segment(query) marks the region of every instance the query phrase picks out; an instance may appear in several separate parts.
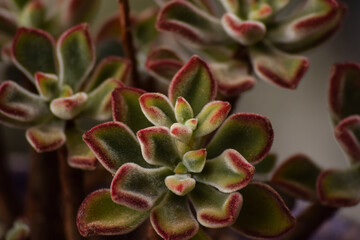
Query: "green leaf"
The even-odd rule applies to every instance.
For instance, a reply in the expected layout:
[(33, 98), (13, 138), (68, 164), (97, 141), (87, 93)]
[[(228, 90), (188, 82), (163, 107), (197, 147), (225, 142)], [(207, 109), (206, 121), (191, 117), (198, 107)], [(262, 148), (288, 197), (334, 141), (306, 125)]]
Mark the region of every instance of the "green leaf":
[(317, 201), (316, 190), (316, 182), (321, 170), (311, 159), (304, 155), (299, 154), (291, 157), (286, 160), (281, 165), (275, 172), (272, 178), (271, 183), (285, 192), (296, 198), (313, 201)]
[(332, 68), (330, 81), (329, 94), (329, 103), (332, 117), (336, 123), (347, 117), (351, 115), (360, 114), (360, 65), (353, 63), (341, 63), (339, 64), (335, 64)]
[(335, 128), (335, 136), (338, 141), (347, 155), (348, 155), (352, 164), (356, 164), (356, 163), (360, 162), (360, 116), (358, 115), (353, 115), (342, 120)]
[(50, 105), (50, 109), (53, 114), (58, 117), (65, 120), (70, 120), (77, 116), (78, 115), (85, 109), (88, 98), (87, 94), (83, 92), (80, 92), (68, 97), (63, 97), (57, 98), (51, 101)]
[(204, 106), (215, 98), (217, 89), (216, 83), (209, 68), (207, 64), (197, 56), (193, 56), (186, 65), (181, 68), (173, 79), (170, 85), (169, 90), (169, 98), (171, 102), (175, 105), (178, 97), (182, 97), (186, 99), (191, 106), (195, 115), (199, 113)]
[(85, 107), (81, 114), (88, 117), (98, 120), (102, 121), (110, 119), (112, 115), (112, 94), (113, 90), (124, 85), (118, 79), (108, 79), (99, 86), (91, 92), (89, 93), (87, 102)]
[(100, 189), (87, 196), (82, 203), (78, 211), (77, 218), (77, 223), (78, 229), (82, 236), (86, 237), (94, 235), (109, 235), (124, 234), (132, 231), (138, 227), (149, 215), (148, 211), (142, 212), (136, 211), (115, 203), (112, 201), (109, 189)]
[(28, 4), (31, 0), (12, 0), (12, 2), (14, 2), (17, 6), (17, 7), (21, 9)]
[(91, 22), (99, 9), (100, 5), (100, 0), (70, 0), (65, 11), (67, 23), (71, 26), (85, 22)]
[(256, 75), (261, 79), (269, 82), (281, 87), (289, 89), (296, 89), (300, 81), (303, 77), (307, 70), (309, 66), (309, 62), (307, 58), (303, 57), (287, 55), (279, 51), (272, 47), (264, 45), (258, 45), (251, 48), (250, 51), (251, 58), (254, 68)]
[(232, 114), (223, 124), (219, 129), (207, 147), (208, 159), (217, 157), (226, 149), (233, 149), (237, 151), (250, 163), (255, 164), (261, 161), (266, 156), (270, 149), (273, 141), (273, 130), (270, 121), (265, 117), (260, 115), (249, 113)]
[(221, 43), (228, 40), (227, 36), (224, 32), (219, 20), (201, 9), (200, 9), (188, 1), (171, 1), (162, 8), (159, 13), (157, 19), (156, 26), (159, 30), (164, 31), (171, 32), (198, 44), (208, 44)]
[(150, 218), (152, 225), (157, 233), (164, 239), (189, 239), (195, 235), (198, 231), (199, 227), (197, 222), (193, 216), (186, 198), (178, 196), (170, 192), (168, 193), (159, 205), (153, 209), (151, 213)]
[(66, 146), (68, 151), (68, 155), (67, 159), (68, 163), (71, 167), (77, 168), (85, 170), (94, 170), (98, 164), (98, 162), (94, 154), (82, 139), (82, 132), (77, 129), (74, 127), (67, 127), (65, 134), (66, 134)]
[(99, 161), (104, 167), (106, 169), (113, 174), (124, 164), (128, 162), (133, 162), (143, 167), (148, 167), (148, 164), (146, 163), (141, 155), (141, 150), (139, 144), (136, 139), (134, 135), (128, 127), (122, 123), (118, 122), (108, 122), (96, 126), (90, 130), (84, 133), (83, 138), (84, 140), (93, 152)]
[(24, 26), (25, 27), (30, 27), (43, 29), (45, 28), (46, 20), (46, 11), (45, 7), (41, 1), (33, 1), (28, 4), (22, 10), (19, 20), (20, 25)]
[(269, 153), (260, 163), (259, 163), (255, 166), (256, 170), (256, 174), (266, 174), (272, 171), (275, 166), (277, 161), (277, 157), (276, 154)]
[(38, 126), (27, 129), (26, 133), (26, 137), (31, 146), (39, 153), (53, 151), (58, 149), (66, 142), (66, 137), (64, 131), (64, 124), (62, 121), (54, 122), (56, 121), (43, 125)]
[(198, 150), (195, 150), (186, 152), (183, 156), (182, 162), (187, 169), (189, 171), (195, 173), (200, 173), (204, 169), (206, 162), (206, 156), (207, 154), (206, 149), (202, 149)]
[(336, 170), (326, 170), (322, 172), (318, 178), (317, 182), (317, 186), (318, 196), (322, 204), (334, 207), (346, 207), (353, 206), (357, 205), (360, 201), (360, 164), (356, 164), (346, 169)]
[(129, 162), (122, 165), (116, 173), (111, 184), (111, 197), (113, 201), (117, 203), (138, 211), (146, 211), (151, 209), (157, 201), (167, 190), (164, 179), (173, 172), (164, 167), (152, 169), (143, 168), (136, 164), (130, 162), (130, 158)]
[(217, 129), (223, 122), (226, 118), (231, 109), (231, 107), (230, 103), (222, 101), (213, 101), (205, 105), (201, 111), (196, 117), (198, 121), (197, 127), (195, 131), (194, 132), (195, 137), (201, 137), (206, 135), (209, 134)]
[(42, 72), (37, 72), (35, 75), (35, 85), (39, 94), (46, 100), (49, 100), (53, 98), (59, 94), (59, 92), (58, 79), (56, 75), (52, 74), (40, 73)]
[(100, 85), (106, 80), (110, 78), (113, 78), (117, 80), (125, 83), (129, 77), (130, 71), (130, 63), (128, 60), (121, 58), (111, 56), (113, 57), (108, 57), (102, 60), (98, 65), (94, 71), (93, 75), (88, 83), (86, 83), (85, 91), (88, 92), (92, 91)]
[(149, 121), (153, 123), (154, 125), (159, 126), (163, 126), (170, 127), (176, 120), (173, 107), (168, 99), (165, 95), (158, 93), (144, 93), (139, 99), (140, 104), (142, 111)]
[(174, 169), (181, 160), (175, 143), (170, 134), (169, 129), (162, 127), (148, 127), (150, 128), (143, 129), (137, 132), (137, 137), (140, 143), (143, 157), (150, 164), (155, 165), (166, 166), (172, 169)]
[(193, 190), (195, 186), (196, 182), (190, 175), (186, 174), (174, 174), (176, 175), (171, 175), (166, 177), (165, 180), (165, 184), (170, 191), (179, 196), (184, 196)]
[(143, 46), (142, 47), (150, 45), (156, 41), (159, 34), (155, 27), (156, 23), (157, 16), (158, 10), (157, 8), (148, 8), (133, 17), (135, 17), (134, 36), (134, 38), (139, 46)]
[(194, 117), (193, 111), (192, 108), (188, 102), (182, 97), (178, 97), (175, 104), (175, 115), (176, 119), (178, 122), (183, 124), (188, 120)]
[(112, 99), (113, 117), (114, 121), (119, 121), (125, 123), (134, 133), (142, 129), (152, 126), (152, 125), (145, 116), (142, 111), (140, 106), (139, 99), (141, 95), (145, 93), (143, 90), (134, 88), (125, 87), (121, 87), (114, 90), (112, 94)]
[(51, 115), (48, 109), (48, 104), (40, 97), (34, 94), (23, 88), (14, 82), (10, 81), (4, 81), (0, 86), (0, 112), (6, 118), (21, 122), (26, 122), (30, 123), (34, 125), (46, 121)]
[(275, 25), (268, 33), (268, 38), (274, 43), (277, 48), (290, 53), (296, 53), (310, 49), (322, 43), (335, 33), (340, 26), (345, 14), (345, 8), (343, 4), (336, 1), (322, 0), (309, 0), (304, 2), (304, 5), (300, 8), (298, 8), (290, 19), (288, 18), (283, 20)]
[(278, 193), (266, 184), (253, 182), (245, 188), (240, 191), (243, 196), (243, 206), (238, 218), (232, 226), (233, 229), (248, 237), (255, 238), (278, 238), (292, 229), (295, 225), (295, 218), (293, 217)]
[(154, 77), (167, 84), (168, 84), (184, 64), (182, 59), (178, 56), (176, 52), (166, 48), (156, 48), (150, 52), (146, 59), (145, 66), (149, 73)]
[(13, 226), (6, 234), (6, 240), (19, 240), (28, 239), (30, 236), (30, 229), (29, 225), (26, 220), (22, 219), (20, 219), (15, 221)]
[(59, 39), (57, 43), (57, 55), (59, 60), (60, 72), (60, 81), (62, 85), (68, 85), (76, 91), (80, 86), (92, 69), (95, 62), (95, 55), (94, 44), (91, 37), (88, 24), (82, 24), (71, 28), (62, 34)]
[(262, 22), (254, 21), (243, 21), (235, 15), (230, 13), (225, 13), (222, 17), (221, 22), (227, 34), (242, 45), (246, 46), (250, 46), (255, 44), (261, 41), (265, 37), (266, 31), (266, 26)]
[(196, 211), (197, 220), (205, 227), (213, 228), (217, 228), (229, 226), (234, 223), (238, 216), (241, 208), (243, 200), (241, 194), (237, 192), (228, 194), (220, 192), (213, 188), (209, 186), (203, 184), (197, 183), (196, 188), (189, 194), (191, 202), (192, 202)]
[(52, 73), (56, 73), (57, 65), (55, 58), (54, 48), (55, 42), (52, 36), (42, 30), (22, 27), (23, 28), (19, 28), (13, 40), (12, 45), (12, 52), (14, 64), (31, 80), (34, 81), (34, 76), (36, 72)]
[(228, 193), (236, 191), (246, 186), (251, 181), (255, 171), (255, 168), (249, 163), (236, 151), (232, 149), (226, 149), (221, 155), (214, 159), (207, 160), (204, 169), (200, 173), (194, 174), (194, 178), (198, 181), (212, 186), (216, 188), (222, 192)]

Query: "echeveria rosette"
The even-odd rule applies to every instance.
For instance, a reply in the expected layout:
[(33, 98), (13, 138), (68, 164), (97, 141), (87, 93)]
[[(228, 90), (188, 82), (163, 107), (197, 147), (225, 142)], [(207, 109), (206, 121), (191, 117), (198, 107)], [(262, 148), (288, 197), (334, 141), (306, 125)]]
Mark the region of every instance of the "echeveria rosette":
[(68, 159), (71, 166), (88, 169), (93, 169), (97, 162), (95, 157), (83, 142), (81, 137), (82, 133), (71, 123), (80, 117), (87, 117), (102, 121), (111, 118), (111, 94), (114, 89), (121, 86), (128, 77), (129, 69), (129, 61), (116, 57), (109, 57), (100, 62), (97, 67), (93, 69), (95, 62), (94, 44), (87, 24), (80, 24), (63, 33), (56, 42), (49, 33), (33, 28), (19, 28), (12, 43), (12, 59), (14, 63), (27, 77), (34, 86), (37, 93), (32, 92), (11, 81), (4, 81), (0, 86), (0, 121), (7, 125), (26, 129), (26, 138), (34, 149), (38, 152), (43, 152), (56, 150), (66, 143), (69, 155)]
[[(246, 113), (234, 114), (226, 118), (230, 110), (230, 104), (222, 101), (215, 101), (216, 83), (206, 63), (194, 56), (184, 67), (180, 69), (172, 81), (169, 90), (169, 97), (159, 93), (145, 93), (139, 90), (125, 87), (115, 90), (113, 94), (114, 122), (103, 123), (86, 132), (83, 137), (102, 165), (114, 175), (110, 190), (100, 190), (89, 195), (80, 207), (78, 215), (78, 227), (81, 234), (85, 236), (100, 234), (110, 235), (130, 232), (149, 217), (156, 232), (164, 239), (189, 239), (197, 234), (200, 225), (210, 228), (219, 228), (234, 225), (235, 229), (246, 235), (267, 238), (279, 236), (289, 230), (294, 225), (294, 220), (281, 198), (274, 190), (265, 184), (250, 183), (256, 168), (252, 165), (261, 161), (269, 151), (273, 140), (273, 131), (268, 119), (260, 115)], [(267, 210), (278, 217), (274, 224), (260, 216)], [(247, 224), (246, 218), (259, 218), (263, 224), (260, 228)], [(103, 206), (97, 206), (97, 198), (108, 202), (108, 212), (98, 214)], [(249, 211), (262, 201), (258, 199), (266, 199), (255, 215), (249, 216)], [(130, 128), (117, 119), (132, 124)], [(242, 215), (243, 201), (247, 208)], [(250, 201), (244, 201), (243, 197), (249, 196)], [(129, 217), (128, 212), (134, 212), (134, 217)], [(144, 115), (148, 121), (140, 120)], [(193, 206), (196, 216), (191, 211)], [(123, 214), (119, 209), (126, 209)]]
[(319, 198), (323, 204), (335, 207), (354, 206), (360, 202), (360, 136), (360, 111), (359, 107), (360, 101), (360, 66), (355, 63), (340, 63), (333, 66), (330, 80), (329, 95), (329, 99), (330, 113), (333, 121), (336, 126), (334, 132), (337, 140), (347, 156), (350, 162), (350, 166), (343, 169), (331, 169), (323, 171), (318, 178), (317, 185), (318, 194)]
[(305, 57), (296, 56), (291, 54), (304, 51), (314, 47), (326, 40), (338, 29), (344, 14), (344, 7), (335, 0), (305, 0), (286, 18), (279, 18), (278, 14), (290, 4), (291, 0), (220, 0), (223, 7), (222, 12), (217, 1), (213, 0), (202, 1), (184, 0), (165, 0), (157, 2), (162, 6), (157, 21), (157, 28), (162, 31), (171, 32), (188, 40), (199, 48), (197, 50), (208, 56), (215, 63), (213, 71), (218, 75), (219, 87), (220, 92), (225, 95), (235, 95), (247, 90), (254, 85), (254, 80), (251, 75), (251, 71), (255, 73), (257, 77), (288, 89), (295, 89), (310, 65)]

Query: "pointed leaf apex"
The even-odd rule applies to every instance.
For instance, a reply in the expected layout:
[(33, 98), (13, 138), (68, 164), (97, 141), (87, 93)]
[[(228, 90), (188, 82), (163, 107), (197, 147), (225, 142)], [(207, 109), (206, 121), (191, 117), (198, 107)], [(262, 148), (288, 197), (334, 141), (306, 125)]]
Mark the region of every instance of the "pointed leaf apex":
[(181, 123), (185, 123), (188, 120), (194, 117), (193, 111), (190, 105), (186, 100), (186, 99), (180, 96), (180, 97), (177, 98), (175, 105), (175, 114), (177, 121)]

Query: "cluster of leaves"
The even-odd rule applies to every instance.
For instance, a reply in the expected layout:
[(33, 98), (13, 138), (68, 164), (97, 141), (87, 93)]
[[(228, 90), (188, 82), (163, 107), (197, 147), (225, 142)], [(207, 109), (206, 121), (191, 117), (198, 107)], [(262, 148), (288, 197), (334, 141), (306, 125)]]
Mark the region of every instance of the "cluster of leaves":
[[(307, 58), (294, 55), (293, 54), (305, 51), (318, 45), (330, 37), (338, 28), (342, 20), (345, 10), (344, 6), (335, 0), (310, 0), (302, 1), (296, 5), (296, 1), (284, 0), (223, 0), (219, 1), (211, 0), (200, 1), (194, 0), (156, 0), (161, 7), (156, 24), (158, 30), (165, 32), (170, 32), (178, 38), (182, 39), (181, 46), (191, 52), (195, 51), (206, 58), (218, 82), (220, 93), (226, 96), (236, 95), (250, 89), (255, 83), (253, 72), (259, 78), (284, 88), (295, 89), (307, 70), (309, 65)], [(153, 76), (163, 80), (169, 80), (183, 63), (178, 54), (168, 49), (156, 49), (148, 58), (147, 68)]]
[[(257, 114), (239, 113), (226, 118), (230, 110), (230, 104), (222, 101), (214, 101), (216, 94), (216, 83), (206, 63), (195, 56), (179, 71), (171, 82), (168, 97), (158, 93), (145, 93), (139, 89), (124, 87), (115, 90), (112, 97), (114, 122), (103, 123), (86, 132), (83, 138), (105, 168), (114, 175), (110, 189), (97, 190), (85, 199), (78, 212), (78, 228), (84, 236), (99, 234), (122, 234), (132, 231), (150, 216), (151, 223), (156, 232), (164, 239), (189, 239), (197, 234), (199, 227), (198, 223), (207, 228), (219, 228), (229, 226), (247, 236), (266, 238), (276, 237), (285, 233), (294, 226), (294, 219), (279, 194), (267, 184), (251, 181), (257, 165), (267, 154), (273, 142), (273, 131), (269, 120)], [(194, 218), (189, 203), (196, 212), (196, 219)]]

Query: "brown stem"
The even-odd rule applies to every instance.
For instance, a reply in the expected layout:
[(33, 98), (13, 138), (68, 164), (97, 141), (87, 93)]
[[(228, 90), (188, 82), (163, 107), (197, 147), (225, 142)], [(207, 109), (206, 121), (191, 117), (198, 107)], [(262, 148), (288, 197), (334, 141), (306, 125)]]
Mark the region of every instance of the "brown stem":
[(19, 217), (22, 212), (21, 204), (16, 197), (14, 191), (14, 187), (8, 167), (6, 162), (7, 158), (7, 154), (4, 152), (5, 148), (4, 144), (2, 140), (2, 136), (0, 136), (0, 193), (0, 210), (1, 214), (0, 219), (6, 223), (6, 225), (11, 226), (13, 221), (18, 217)]
[(338, 208), (324, 206), (319, 203), (314, 203), (305, 210), (297, 219), (297, 223), (295, 229), (287, 235), (286, 235), (284, 239), (289, 240), (305, 240), (311, 237), (321, 225), (334, 216), (338, 209)]
[(38, 153), (31, 149), (31, 165), (30, 170), (27, 200), (27, 208), (26, 210), (30, 225), (31, 233), (31, 239), (42, 240), (63, 240), (64, 238), (61, 217), (60, 186), (58, 171), (58, 161), (56, 152)]
[(64, 146), (57, 151), (59, 160), (60, 172), (60, 178), (62, 197), (62, 201), (64, 209), (64, 223), (66, 239), (69, 240), (77, 240), (84, 239), (79, 233), (76, 223), (76, 217), (78, 209), (81, 203), (84, 198), (83, 187), (83, 172), (80, 170), (72, 168), (68, 165), (67, 160), (67, 150), (65, 146)]
[(131, 70), (133, 85), (136, 87), (140, 87), (139, 75), (137, 67), (136, 55), (131, 30), (130, 13), (129, 4), (128, 0), (118, 0), (119, 10), (120, 29), (121, 33), (122, 42), (126, 57), (130, 60), (132, 65), (131, 67), (132, 71)]

